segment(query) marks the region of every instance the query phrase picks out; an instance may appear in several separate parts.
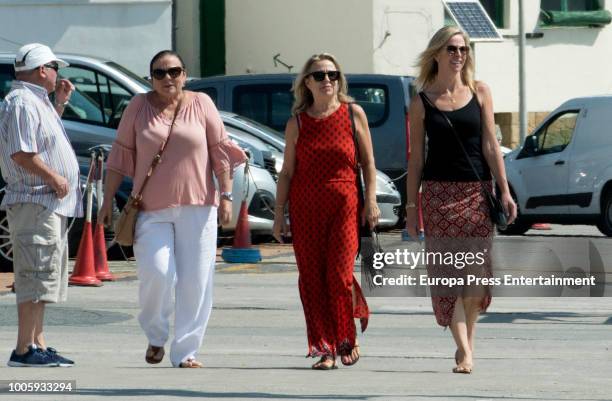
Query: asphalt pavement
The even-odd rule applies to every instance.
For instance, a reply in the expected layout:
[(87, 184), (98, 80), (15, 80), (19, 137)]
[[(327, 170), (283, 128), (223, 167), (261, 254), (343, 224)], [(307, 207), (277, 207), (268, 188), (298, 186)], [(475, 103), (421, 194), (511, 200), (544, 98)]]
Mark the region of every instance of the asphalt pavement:
[[(372, 311), (369, 329), (360, 338), (362, 357), (356, 365), (332, 371), (311, 371), (313, 360), (304, 358), (306, 351), (305, 325), (297, 288), (297, 273), (290, 245), (260, 245), (265, 260), (258, 264), (240, 265), (218, 264), (215, 287), (215, 306), (199, 358), (206, 366), (202, 369), (175, 369), (167, 359), (155, 366), (145, 364), (144, 357), (147, 342), (138, 325), (137, 282), (134, 262), (112, 262), (110, 268), (122, 278), (98, 288), (69, 287), (69, 302), (48, 307), (45, 321), (47, 343), (77, 362), (73, 368), (10, 368), (0, 363), (0, 380), (22, 382), (33, 380), (75, 380), (76, 394), (31, 394), (1, 393), (0, 399), (15, 400), (61, 399), (84, 400), (196, 399), (221, 400), (590, 400), (612, 400), (612, 298), (495, 298), (487, 313), (480, 318), (477, 336), (475, 368), (471, 375), (452, 374), (454, 348), (450, 333), (436, 325), (428, 297), (373, 297), (368, 300)], [(0, 297), (0, 347), (7, 361), (14, 346), (16, 334), (16, 312), (14, 295), (5, 292)], [(511, 244), (530, 244), (535, 241), (583, 239), (606, 240), (595, 231), (584, 228), (575, 232), (555, 231), (512, 238)]]

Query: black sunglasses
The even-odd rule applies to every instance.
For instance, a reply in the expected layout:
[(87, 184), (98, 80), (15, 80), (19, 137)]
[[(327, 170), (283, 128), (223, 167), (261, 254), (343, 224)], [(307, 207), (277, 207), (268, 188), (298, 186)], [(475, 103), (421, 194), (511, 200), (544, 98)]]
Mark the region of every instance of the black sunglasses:
[(339, 71), (331, 70), (333, 71), (317, 71), (309, 73), (307, 76), (312, 76), (315, 81), (320, 82), (324, 80), (326, 75), (328, 77), (331, 82), (336, 81), (339, 79), (340, 75)]
[(168, 69), (154, 69), (152, 72), (152, 77), (158, 80), (161, 80), (165, 78), (167, 73), (172, 79), (179, 77), (178, 76), (185, 70), (181, 67), (172, 67)]
[(44, 64), (43, 67), (52, 69), (58, 72), (59, 69), (59, 65), (56, 63), (47, 63), (49, 64)]
[(447, 45), (446, 50), (450, 56), (459, 53), (457, 52), (461, 52), (461, 54), (468, 54), (470, 49), (468, 46), (463, 46)]

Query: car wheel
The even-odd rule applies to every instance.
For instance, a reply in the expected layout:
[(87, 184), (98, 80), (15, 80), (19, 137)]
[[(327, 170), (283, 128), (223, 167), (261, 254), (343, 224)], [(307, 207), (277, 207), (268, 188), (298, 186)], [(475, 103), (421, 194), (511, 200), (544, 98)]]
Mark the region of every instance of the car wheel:
[(511, 195), (517, 206), (517, 217), (514, 222), (510, 225), (508, 225), (505, 229), (497, 228), (498, 233), (502, 235), (521, 235), (526, 233), (530, 228), (532, 224), (525, 222), (523, 218), (521, 218), (520, 210), (516, 195), (511, 190)]
[(9, 272), (13, 271), (13, 264), (12, 260), (13, 252), (13, 245), (10, 236), (10, 232), (8, 224), (8, 219), (6, 214), (4, 211), (0, 211), (0, 272)]
[(606, 236), (612, 236), (612, 190), (608, 190), (605, 194), (603, 199), (602, 206), (601, 214), (599, 220), (597, 224), (598, 229)]

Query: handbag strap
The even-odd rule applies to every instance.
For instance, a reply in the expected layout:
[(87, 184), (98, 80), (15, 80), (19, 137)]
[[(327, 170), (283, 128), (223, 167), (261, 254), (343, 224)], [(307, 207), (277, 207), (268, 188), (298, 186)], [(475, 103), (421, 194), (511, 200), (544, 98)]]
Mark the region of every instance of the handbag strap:
[(146, 176), (142, 184), (139, 192), (134, 197), (136, 201), (140, 201), (142, 198), (142, 194), (146, 185), (148, 182), (154, 170), (161, 161), (161, 157), (164, 151), (172, 133), (175, 122), (182, 103), (183, 98), (181, 98), (178, 103), (176, 108), (174, 111), (173, 118), (170, 126), (168, 135), (161, 145), (156, 155), (154, 156)]
[(358, 169), (360, 169), (359, 164), (360, 156), (359, 147), (358, 136), (355, 124), (354, 113), (352, 105), (354, 105), (352, 103), (348, 103), (347, 105), (351, 124), (351, 130), (352, 130), (355, 149), (355, 153), (356, 167)]
[(480, 176), (464, 146), (456, 129), (446, 114), (446, 113), (439, 109), (427, 96), (422, 90), (419, 94), (423, 100), (425, 102), (431, 107), (439, 113), (445, 120), (449, 126), (462, 151), (472, 170), (476, 176), (487, 196), (493, 198), (491, 191), (484, 185), (483, 181)]
[[(365, 195), (364, 193), (362, 175), (361, 177), (362, 170), (359, 164), (360, 156), (358, 136), (355, 123), (353, 107), (353, 103), (348, 103), (347, 105), (350, 119), (351, 123), (351, 130), (352, 130), (355, 149), (357, 179), (358, 193), (363, 205), (365, 205)], [(375, 226), (373, 230), (369, 230), (368, 224), (366, 222), (367, 231), (372, 233), (372, 235), (376, 237), (376, 241), (378, 238), (376, 235), (377, 229)], [(361, 243), (359, 249), (359, 251), (361, 247)]]

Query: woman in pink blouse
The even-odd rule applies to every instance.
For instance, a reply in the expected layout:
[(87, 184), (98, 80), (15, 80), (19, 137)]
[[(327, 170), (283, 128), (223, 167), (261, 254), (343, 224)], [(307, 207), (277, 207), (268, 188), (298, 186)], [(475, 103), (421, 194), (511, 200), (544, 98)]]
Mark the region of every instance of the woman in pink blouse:
[[(169, 336), (169, 317), (174, 309), (175, 315), (175, 337), (170, 348), (170, 360), (174, 367), (198, 368), (203, 365), (194, 358), (201, 344), (212, 307), (212, 294), (217, 232), (217, 213), (221, 225), (231, 221), (232, 199), (232, 170), (247, 159), (243, 151), (228, 138), (218, 112), (208, 95), (183, 90), (187, 74), (181, 57), (173, 51), (162, 51), (154, 56), (150, 64), (153, 88), (152, 92), (134, 97), (124, 112), (108, 159), (104, 201), (98, 216), (98, 222), (110, 223), (112, 200), (124, 176), (133, 177), (134, 193), (138, 192), (149, 169), (153, 158), (168, 135), (175, 111), (177, 116), (160, 163), (153, 172), (142, 194), (141, 210), (136, 225), (134, 248), (140, 282), (139, 299), (141, 310), (139, 321), (149, 341), (145, 359), (150, 364), (160, 363), (164, 355), (164, 346)], [(213, 171), (218, 181), (220, 192), (219, 197), (213, 181)], [(173, 307), (172, 292), (174, 287), (176, 296)]]

